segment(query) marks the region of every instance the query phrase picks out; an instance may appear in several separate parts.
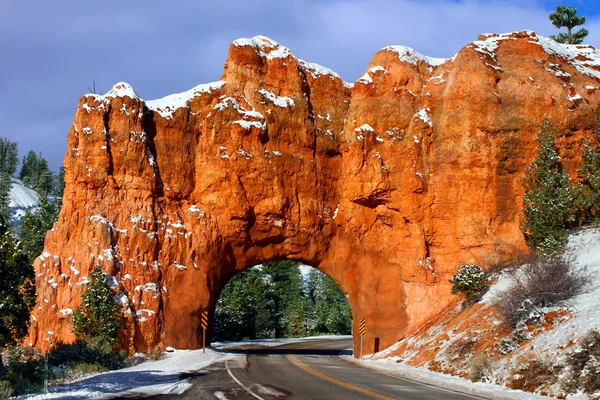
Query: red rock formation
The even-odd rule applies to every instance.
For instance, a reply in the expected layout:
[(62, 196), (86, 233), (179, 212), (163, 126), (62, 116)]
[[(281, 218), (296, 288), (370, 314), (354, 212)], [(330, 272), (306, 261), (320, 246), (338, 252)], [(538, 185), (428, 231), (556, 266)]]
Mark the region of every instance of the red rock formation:
[(544, 115), (557, 122), (562, 159), (574, 175), (580, 162), (579, 149), (584, 141), (591, 139), (600, 82), (600, 55), (590, 46), (565, 46), (527, 32), (480, 37), (449, 60), (430, 59), (404, 47), (389, 47), (377, 52), (366, 72), (352, 87), (327, 68), (297, 60), (288, 49), (264, 37), (237, 40), (231, 45), (222, 80), (158, 100), (144, 102), (126, 83), (117, 84), (107, 95), (87, 95), (81, 98), (68, 137), (68, 148), (64, 163), (66, 187), (59, 221), (47, 236), (44, 252), (36, 262), (38, 301), (29, 341), (42, 348), (57, 340), (71, 340), (71, 314), (78, 304), (90, 269), (97, 263), (110, 275), (127, 321), (122, 346), (142, 351), (155, 347), (198, 348), (200, 311), (213, 309), (223, 285), (237, 272), (263, 262), (284, 259), (299, 260), (330, 275), (348, 295), (355, 320), (366, 318), (365, 353), (388, 347), (452, 304), (448, 279), (462, 263), (476, 262), (486, 267), (507, 261), (526, 248), (519, 228), (523, 171), (536, 152), (535, 138)]

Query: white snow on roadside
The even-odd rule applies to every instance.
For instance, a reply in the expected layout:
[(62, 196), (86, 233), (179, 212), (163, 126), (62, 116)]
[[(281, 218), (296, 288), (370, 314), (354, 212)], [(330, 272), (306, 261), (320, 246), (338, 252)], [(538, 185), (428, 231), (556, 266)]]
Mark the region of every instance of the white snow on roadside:
[(542, 396), (517, 390), (513, 390), (497, 385), (479, 382), (475, 383), (463, 378), (443, 374), (427, 370), (423, 368), (416, 368), (404, 364), (398, 363), (391, 359), (381, 360), (357, 360), (350, 356), (343, 356), (346, 360), (377, 371), (400, 377), (406, 379), (455, 391), (500, 400), (541, 399), (551, 399), (550, 397)]
[[(592, 281), (585, 292), (574, 297), (563, 305), (542, 311), (551, 311), (566, 308), (571, 314), (571, 318), (555, 320), (552, 328), (541, 332), (512, 352), (496, 362), (492, 378), (497, 383), (506, 382), (514, 367), (521, 360), (533, 357), (559, 366), (565, 363), (567, 355), (572, 351), (569, 345), (578, 343), (586, 333), (593, 329), (600, 330), (600, 308), (597, 303), (600, 298), (600, 227), (587, 227), (571, 233), (566, 253), (572, 256), (575, 263), (585, 268)], [(453, 385), (466, 388), (471, 393), (486, 396), (481, 390), (495, 390), (494, 395), (486, 395), (495, 398), (546, 398), (529, 393), (516, 392), (499, 385), (484, 383), (473, 383), (468, 380), (427, 370), (423, 367), (413, 367), (397, 361), (410, 359), (407, 355), (389, 357), (402, 342), (387, 349), (374, 356), (377, 360), (364, 361), (365, 366), (379, 370), (384, 370), (414, 380), (445, 387)], [(519, 266), (512, 270), (505, 270), (500, 274), (481, 300), (485, 308), (496, 303), (500, 294), (512, 285), (515, 274), (518, 274)], [(438, 325), (430, 329), (432, 335), (440, 337), (445, 331), (443, 326)], [(460, 340), (460, 334), (447, 333), (450, 339), (444, 344), (448, 349), (453, 340)], [(437, 356), (442, 357), (453, 356), (442, 352)], [(576, 399), (572, 396), (568, 399)]]
[(211, 349), (207, 349), (204, 355), (201, 350), (176, 350), (171, 353), (165, 353), (160, 360), (144, 362), (132, 367), (98, 374), (73, 383), (51, 387), (47, 396), (43, 394), (24, 396), (18, 398), (31, 400), (64, 398), (73, 399), (91, 399), (114, 398), (119, 396), (142, 395), (171, 394), (182, 394), (192, 386), (186, 379), (182, 380), (180, 374), (197, 371), (212, 364), (236, 357), (235, 355), (215, 351)]

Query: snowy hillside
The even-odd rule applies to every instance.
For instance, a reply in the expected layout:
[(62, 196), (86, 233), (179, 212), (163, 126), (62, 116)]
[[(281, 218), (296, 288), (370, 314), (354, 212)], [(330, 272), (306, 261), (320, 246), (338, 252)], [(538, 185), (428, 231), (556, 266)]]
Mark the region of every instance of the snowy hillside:
[[(508, 270), (498, 275), (489, 290), (480, 302), (466, 309), (457, 301), (457, 306), (447, 314), (429, 322), (418, 331), (389, 348), (373, 356), (371, 363), (377, 368), (396, 369), (400, 372), (408, 366), (415, 366), (423, 372), (427, 370), (473, 379), (473, 371), (481, 373), (475, 380), (530, 391), (543, 395), (565, 396), (564, 385), (568, 369), (566, 368), (568, 356), (579, 347), (584, 336), (592, 330), (600, 330), (600, 227), (588, 227), (571, 234), (567, 252), (572, 255), (575, 263), (586, 268), (591, 280), (585, 292), (576, 296), (564, 305), (540, 310), (543, 314), (541, 322), (530, 324), (516, 341), (514, 330), (503, 323), (498, 306), (498, 295), (511, 286), (514, 275)], [(580, 399), (595, 398), (580, 393)]]
[(27, 209), (33, 207), (37, 207), (39, 201), (38, 194), (32, 189), (25, 186), (22, 181), (14, 177), (10, 179), (12, 184), (9, 197), (12, 217), (14, 221), (19, 220), (24, 216)]

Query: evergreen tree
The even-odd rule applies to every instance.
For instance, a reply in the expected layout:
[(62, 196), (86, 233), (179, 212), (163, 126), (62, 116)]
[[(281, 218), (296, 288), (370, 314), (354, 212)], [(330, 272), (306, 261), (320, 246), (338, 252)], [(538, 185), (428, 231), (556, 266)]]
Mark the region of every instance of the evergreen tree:
[(11, 213), (9, 202), (9, 197), (11, 186), (11, 176), (15, 173), (18, 160), (18, 146), (16, 142), (12, 142), (7, 138), (0, 138), (0, 215), (7, 224)]
[(299, 328), (305, 320), (305, 316), (302, 310), (302, 296), (303, 292), (302, 275), (300, 271), (298, 262), (291, 261), (269, 262), (262, 265), (262, 272), (268, 276), (269, 282), (269, 290), (266, 297), (270, 300), (271, 308), (271, 317), (274, 321), (275, 335), (276, 338), (287, 337), (295, 337), (300, 335)]
[(272, 324), (270, 320), (266, 297), (267, 285), (260, 268), (252, 268), (235, 276), (223, 289), (216, 306), (212, 334), (213, 339), (217, 341), (230, 340), (241, 340), (245, 338), (252, 339), (268, 337), (272, 337)]
[(556, 11), (550, 14), (549, 18), (554, 26), (558, 28), (567, 28), (567, 33), (560, 33), (551, 37), (558, 42), (569, 44), (581, 44), (585, 38), (589, 34), (588, 30), (583, 28), (573, 33), (573, 28), (583, 25), (587, 21), (585, 17), (576, 16), (577, 10), (567, 6), (560, 5), (556, 7)]
[(352, 317), (350, 308), (345, 295), (330, 277), (317, 270), (311, 270), (308, 277), (307, 283), (312, 323), (311, 330), (311, 334), (349, 334), (351, 331), (351, 323)]
[(26, 184), (32, 180), (31, 176), (35, 175), (35, 171), (37, 168), (37, 157), (36, 153), (32, 150), (31, 150), (23, 157), (21, 165), (21, 169), (19, 173), (19, 179)]
[(20, 222), (20, 233), (23, 249), (31, 263), (42, 253), (45, 237), (47, 232), (52, 229), (53, 225), (57, 220), (59, 211), (58, 205), (51, 202), (45, 197), (42, 197), (38, 206), (36, 209), (28, 209)]
[(544, 254), (551, 254), (563, 248), (567, 241), (566, 229), (576, 226), (582, 217), (583, 203), (583, 194), (582, 187), (571, 184), (569, 174), (563, 171), (555, 145), (555, 136), (552, 123), (545, 119), (541, 126), (540, 132), (537, 137), (539, 144), (537, 157), (531, 165), (527, 168), (524, 181), (525, 194), (523, 198), (523, 205), (524, 219), (522, 223), (522, 230), (529, 246), (538, 250)]
[(54, 185), (54, 175), (50, 170), (47, 161), (43, 158), (41, 154), (38, 157), (31, 149), (27, 155), (23, 157), (21, 170), (18, 177), (23, 181), (24, 184), (34, 189), (42, 196), (48, 196)]
[(85, 291), (82, 296), (81, 303), (74, 312), (73, 319), (73, 329), (76, 337), (90, 342), (103, 343), (114, 346), (121, 326), (117, 308), (106, 277), (102, 272), (100, 266), (96, 265), (89, 275), (89, 282)]
[(225, 286), (217, 302), (212, 330), (213, 340), (240, 340), (246, 338), (297, 337), (315, 333), (346, 334), (350, 332), (351, 314), (347, 300), (344, 294), (331, 279), (317, 270), (313, 270), (305, 283), (297, 262), (284, 261), (280, 262), (270, 262), (247, 270), (237, 275)]
[(590, 211), (596, 221), (600, 222), (600, 114), (595, 132), (596, 138), (596, 144), (592, 147), (586, 145), (582, 152), (583, 165), (579, 172), (581, 173), (583, 183), (587, 190)]
[(35, 303), (34, 272), (19, 244), (4, 225), (0, 225), (0, 350), (22, 338), (26, 335), (29, 324), (30, 312)]
[(18, 161), (18, 145), (16, 142), (12, 142), (7, 138), (0, 138), (0, 171), (11, 176), (16, 172), (16, 168)]
[(64, 172), (64, 167), (60, 167), (59, 172), (59, 174), (55, 177), (55, 181), (54, 181), (52, 193), (55, 198), (58, 199), (62, 199), (65, 186), (64, 178), (65, 170)]

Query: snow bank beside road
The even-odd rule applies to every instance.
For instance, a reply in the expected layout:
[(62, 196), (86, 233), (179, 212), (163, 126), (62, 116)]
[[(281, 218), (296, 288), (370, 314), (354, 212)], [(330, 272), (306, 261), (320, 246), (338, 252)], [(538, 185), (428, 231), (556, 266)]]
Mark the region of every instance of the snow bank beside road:
[(516, 390), (512, 390), (502, 386), (489, 383), (475, 382), (462, 378), (450, 375), (430, 371), (424, 368), (412, 367), (405, 364), (397, 363), (393, 360), (389, 359), (383, 360), (358, 360), (346, 355), (345, 359), (349, 361), (374, 370), (405, 379), (458, 392), (486, 398), (501, 400), (546, 399), (551, 399), (553, 398)]
[(50, 388), (48, 395), (21, 396), (22, 399), (93, 399), (113, 398), (129, 395), (181, 394), (191, 387), (185, 376), (191, 377), (199, 370), (221, 361), (236, 357), (232, 355), (207, 349), (206, 354), (202, 354), (202, 350), (176, 350), (171, 353), (165, 353), (160, 360), (145, 362), (129, 368), (98, 374), (70, 384), (58, 385)]

